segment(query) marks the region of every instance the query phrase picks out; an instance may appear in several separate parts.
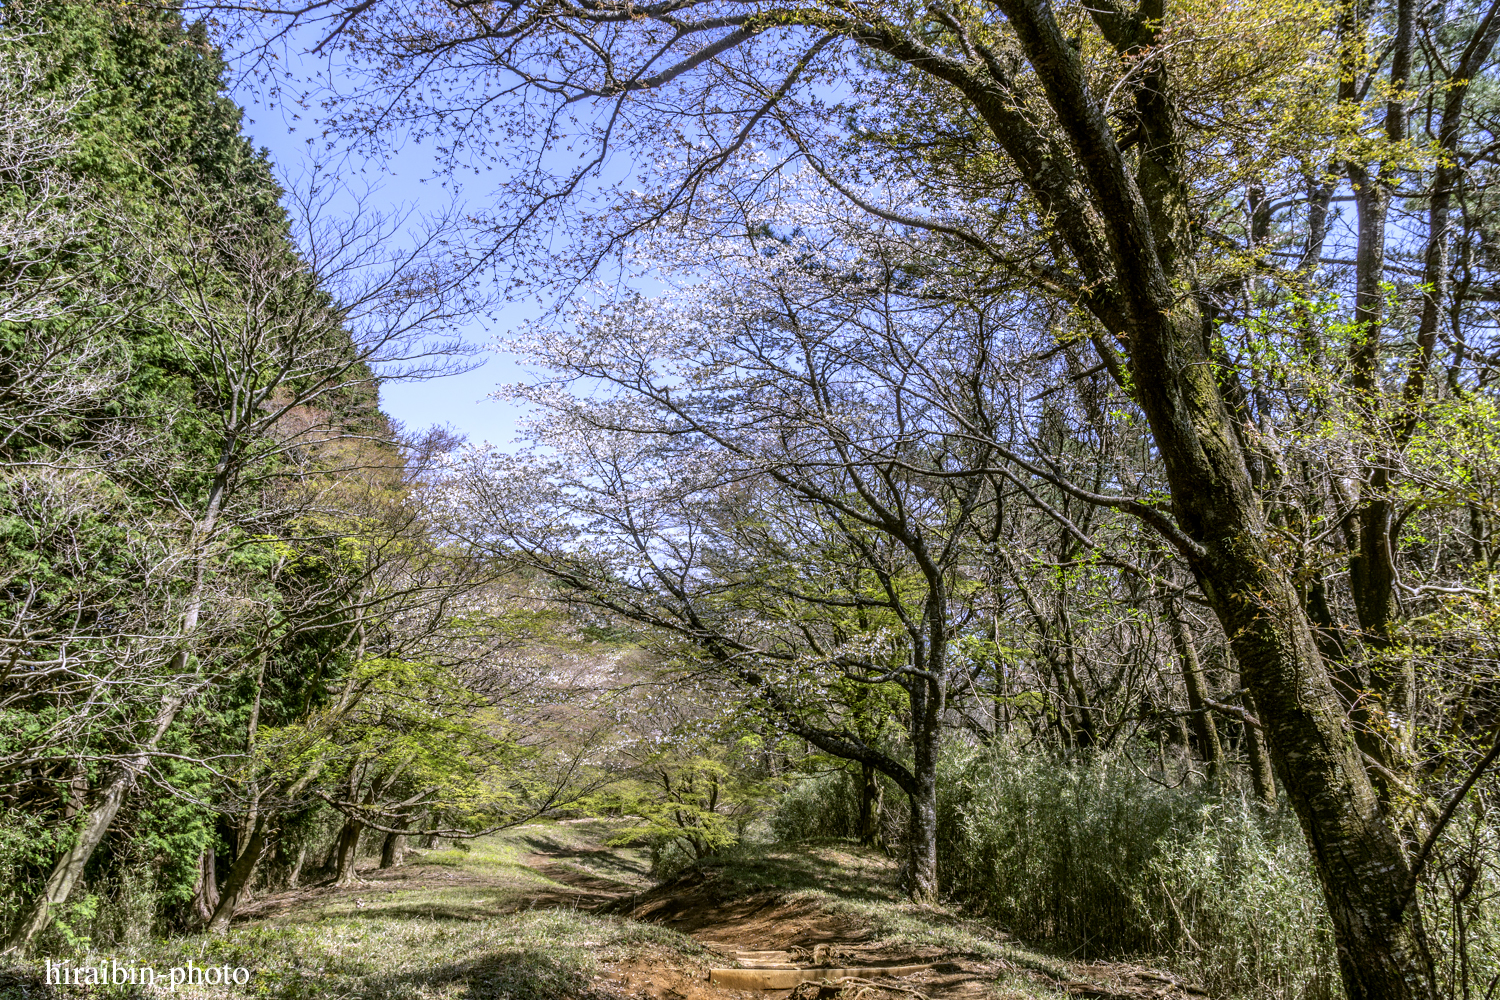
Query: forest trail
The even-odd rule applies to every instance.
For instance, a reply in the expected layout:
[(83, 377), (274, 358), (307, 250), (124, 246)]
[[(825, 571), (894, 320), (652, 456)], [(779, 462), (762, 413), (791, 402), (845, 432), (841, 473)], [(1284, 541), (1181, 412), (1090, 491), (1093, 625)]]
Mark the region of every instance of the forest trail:
[[(250, 986), (106, 993), (125, 1000), (172, 996), (206, 1000), (305, 1000), (333, 995), (350, 1000), (1062, 1000), (1078, 996), (1103, 1000), (1185, 1000), (1206, 995), (1166, 973), (1122, 962), (1081, 961), (1031, 950), (990, 924), (941, 906), (915, 906), (900, 893), (898, 864), (882, 853), (841, 842), (788, 846), (748, 846), (656, 882), (645, 849), (612, 844), (626, 824), (606, 819), (524, 826), (444, 850), (412, 850), (400, 866), (381, 871), (371, 858), (360, 865), (352, 885), (314, 884), (259, 896), (245, 905), (227, 936), (192, 934), (151, 940), (111, 952), (74, 955), (75, 963), (99, 965), (108, 958), (161, 968), (222, 963), (251, 969)], [(0, 969), (0, 999), (61, 1000), (66, 994), (44, 984), (39, 968)]]
[[(873, 882), (893, 890), (899, 866), (880, 853), (845, 845), (804, 847), (802, 879), (822, 884), (812, 892), (774, 883), (782, 880), (775, 861), (793, 861), (784, 856), (698, 867), (642, 892), (638, 880), (617, 876), (635, 869), (604, 845), (527, 854), (524, 861), (535, 870), (572, 891), (572, 902), (687, 934), (716, 958), (707, 978), (694, 971), (648, 963), (624, 962), (607, 976), (631, 1000), (726, 1000), (731, 997), (775, 1000), (978, 1000), (1030, 994), (1016, 988), (1029, 978), (1041, 994), (1124, 999), (1204, 996), (1171, 976), (1125, 963), (1036, 963), (1050, 968), (1028, 968), (1019, 950), (1011, 959), (965, 950), (939, 940), (921, 941), (919, 935), (886, 933), (870, 915), (836, 905), (839, 892), (858, 891), (857, 884)], [(945, 911), (930, 907), (924, 915), (933, 924), (964, 922)], [(1010, 935), (987, 928), (994, 944), (1006, 944)], [(616, 878), (600, 873), (614, 867)]]
[[(1043, 957), (1020, 947), (1005, 933), (938, 907), (914, 907), (899, 896), (897, 864), (882, 854), (845, 844), (808, 846), (750, 853), (695, 867), (656, 885), (641, 849), (607, 846), (612, 825), (599, 820), (523, 827), (508, 831), (483, 850), (411, 851), (405, 864), (393, 869), (360, 868), (356, 885), (309, 887), (263, 897), (244, 909), (243, 924), (302, 920), (349, 910), (439, 921), (482, 922), (504, 916), (589, 915), (634, 927), (658, 927), (691, 940), (692, 947), (634, 947), (598, 963), (587, 985), (571, 995), (590, 1000), (1003, 1000), (1046, 997), (1092, 997), (1119, 1000), (1202, 996), (1163, 973), (1123, 963), (1069, 961)], [(482, 989), (470, 989), (459, 995), (488, 996)]]

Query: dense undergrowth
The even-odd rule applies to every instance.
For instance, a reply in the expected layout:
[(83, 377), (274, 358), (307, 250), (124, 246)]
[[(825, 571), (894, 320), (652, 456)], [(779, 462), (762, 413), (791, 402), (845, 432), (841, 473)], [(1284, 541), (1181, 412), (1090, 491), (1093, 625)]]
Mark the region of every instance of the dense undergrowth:
[[(1119, 756), (1068, 761), (1048, 755), (969, 749), (945, 760), (939, 785), (940, 871), (944, 897), (1034, 943), (1070, 958), (1134, 957), (1168, 964), (1216, 996), (1328, 1000), (1343, 996), (1330, 922), (1296, 818), (1287, 807), (1265, 808), (1234, 779), (1220, 785), (1193, 781), (1170, 787)], [(1491, 906), (1483, 883), (1461, 902), (1429, 904), (1429, 936), (1441, 955), (1448, 995), (1462, 996), (1464, 979), (1482, 989), (1500, 970)], [(789, 792), (769, 822), (777, 837), (791, 841), (853, 836), (859, 798), (853, 780), (836, 771), (807, 781)], [(901, 824), (888, 818), (885, 829), (899, 832)], [(1429, 897), (1442, 894), (1440, 884), (1429, 887)], [(895, 821), (905, 814), (895, 797)]]
[(1342, 995), (1331, 930), (1296, 818), (1287, 809), (1267, 810), (1237, 786), (1170, 788), (1149, 779), (1120, 758), (1065, 767), (1039, 757), (975, 755), (954, 762), (940, 811), (942, 856), (948, 892), (1030, 940), (1059, 942), (1080, 955), (1147, 955), (1162, 958), (1216, 994), (1318, 1000)]
[[(1121, 958), (1168, 966), (1217, 997), (1334, 1000), (1342, 995), (1332, 933), (1295, 817), (1285, 807), (1268, 809), (1232, 779), (1220, 785), (1192, 779), (1173, 788), (1119, 756), (1074, 759), (972, 748), (945, 759), (940, 784), (940, 867), (944, 899), (963, 919), (944, 923), (903, 899), (896, 864), (831, 863), (821, 856), (855, 835), (859, 790), (837, 770), (794, 784), (748, 840), (690, 865), (717, 870), (748, 894), (769, 889), (815, 899), (826, 909), (847, 912), (894, 944), (938, 944), (1040, 968), (1048, 962)], [(690, 963), (696, 946), (683, 936), (613, 916), (554, 910), (504, 912), (538, 877), (515, 860), (518, 851), (553, 852), (571, 847), (565, 825), (552, 834), (516, 833), (443, 852), (422, 852), (424, 862), (482, 874), (490, 885), (407, 893), (361, 910), (348, 900), (237, 930), (227, 938), (167, 935), (151, 921), (157, 889), (145, 879), (98, 886), (60, 918), (46, 940), (47, 953), (129, 953), (164, 967), (187, 959), (256, 967), (261, 995), (292, 1000), (329, 990), (355, 998), (440, 996), (481, 983), (474, 995), (516, 998), (587, 997), (600, 963), (656, 947)], [(1439, 883), (1428, 887), (1431, 937), (1452, 996), (1462, 996), (1462, 984), (1492, 981), (1498, 968), (1488, 885), (1483, 879), (1462, 903), (1442, 902)], [(904, 800), (887, 789), (883, 827), (889, 855), (899, 860)], [(1052, 958), (1017, 950), (988, 931), (998, 926)], [(653, 852), (640, 846), (630, 856), (643, 886)], [(657, 867), (658, 882), (680, 875), (683, 866)], [(600, 858), (619, 864), (620, 849)]]

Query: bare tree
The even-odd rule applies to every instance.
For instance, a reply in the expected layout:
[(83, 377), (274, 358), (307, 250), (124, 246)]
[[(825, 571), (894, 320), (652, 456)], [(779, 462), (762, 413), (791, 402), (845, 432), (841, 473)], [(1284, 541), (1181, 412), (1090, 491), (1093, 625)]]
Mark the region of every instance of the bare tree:
[[(315, 463), (322, 478), (356, 475), (371, 464), (370, 453), (347, 443), (381, 435), (369, 422), (378, 377), (431, 377), (461, 364), (463, 349), (444, 329), (471, 304), (443, 279), (442, 226), (413, 241), (400, 239), (400, 220), (362, 213), (349, 222), (327, 216), (328, 191), (291, 197), (294, 240), (264, 220), (200, 210), (183, 200), (184, 227), (170, 234), (139, 234), (126, 260), (128, 282), (161, 291), (145, 312), (168, 339), (197, 405), (195, 412), (171, 415), (163, 428), (143, 419), (116, 423), (113, 433), (93, 444), (102, 476), (159, 514), (150, 536), (170, 540), (142, 576), (156, 584), (170, 613), (150, 637), (157, 653), (142, 656), (139, 640), (115, 645), (132, 653), (129, 675), (115, 667), (103, 692), (119, 718), (120, 749), (110, 757), (75, 840), (59, 859), (46, 885), (10, 934), (8, 949), (24, 950), (70, 891), (182, 708), (208, 688), (285, 639), (286, 628), (248, 629), (257, 607), (230, 563), (247, 538), (275, 536), (289, 543), (325, 537), (316, 517), (331, 495), (309, 488), (308, 463)], [(174, 446), (172, 420), (201, 419), (212, 445), (204, 468), (191, 464), (191, 453)], [(25, 639), (30, 649), (66, 650), (77, 643), (73, 635), (31, 631)], [(329, 628), (340, 622), (313, 600), (310, 618), (292, 613), (290, 629)], [(33, 672), (10, 679), (30, 697), (64, 692)], [(79, 691), (99, 674), (59, 675)], [(85, 633), (82, 644), (99, 650), (98, 637)], [(79, 704), (72, 715), (85, 719), (91, 706)], [(66, 360), (71, 371), (89, 359), (81, 356)], [(212, 636), (230, 633), (237, 641), (215, 643)]]
[[(1392, 469), (1412, 460), (1411, 428), (1421, 426), (1445, 303), (1452, 323), (1451, 390), (1460, 397), (1493, 379), (1464, 332), (1492, 289), (1477, 239), (1460, 241), (1447, 216), (1465, 168), (1476, 183), (1492, 132), (1484, 116), (1466, 114), (1470, 80), (1491, 71), (1493, 10), (1454, 10), (1441, 43), (1424, 29), (1416, 4), (1336, 5), (1328, 32), (1289, 11), (1222, 6), (1207, 13), (1158, 4), (1083, 6), (1001, 0), (995, 10), (806, 2), (772, 10), (748, 3), (420, 5), (391, 0), (354, 5), (240, 6), (317, 25), (320, 50), (339, 45), (369, 70), (344, 124), (351, 132), (397, 126), (442, 133), (452, 160), (514, 157), (498, 231), (522, 254), (555, 222), (573, 226), (578, 252), (525, 278), (572, 280), (658, 225), (687, 218), (737, 231), (802, 215), (789, 172), (805, 165), (860, 214), (927, 235), (929, 253), (911, 272), (978, 274), (1006, 288), (1021, 284), (1076, 316), (1073, 332), (1143, 420), (1158, 479), (1109, 479), (1101, 489), (1012, 450), (1006, 463), (1078, 499), (1135, 517), (1173, 549), (1219, 620), (1311, 849), (1337, 937), (1349, 997), (1435, 997), (1436, 977), (1399, 820), (1390, 811), (1413, 710), (1407, 666), (1380, 660), (1401, 590)], [(1351, 462), (1327, 462), (1313, 486), (1287, 478), (1282, 430), (1350, 412), (1362, 442)], [(1345, 529), (1359, 635), (1339, 646), (1338, 608), (1303, 581), (1325, 576), (1327, 539), (1310, 525), (1325, 517)], [(643, 193), (622, 189), (596, 213), (580, 197), (620, 148), (658, 150), (662, 135), (678, 137)], [(1432, 199), (1412, 188), (1417, 250), (1409, 254), (1387, 224), (1399, 177), (1433, 176)], [(1449, 96), (1429, 117), (1442, 161), (1413, 158), (1414, 104), (1427, 84)], [(1424, 278), (1397, 293), (1419, 316), (1410, 348), (1384, 336), (1388, 282)], [(1331, 288), (1352, 296), (1352, 338), (1319, 326), (1316, 299)], [(1332, 198), (1343, 182), (1360, 215), (1352, 246), (1331, 239)], [(1375, 728), (1371, 695), (1399, 721), (1362, 747), (1353, 730)], [(1326, 407), (1318, 368), (1334, 372), (1353, 408)], [(549, 151), (592, 141), (576, 168), (553, 171)], [(1412, 587), (1414, 599), (1468, 587), (1452, 579)], [(1314, 385), (1292, 401), (1268, 369)], [(1285, 535), (1318, 539), (1312, 549), (1283, 546)], [(1267, 342), (1288, 366), (1262, 365)], [(431, 104), (431, 86), (451, 97)]]

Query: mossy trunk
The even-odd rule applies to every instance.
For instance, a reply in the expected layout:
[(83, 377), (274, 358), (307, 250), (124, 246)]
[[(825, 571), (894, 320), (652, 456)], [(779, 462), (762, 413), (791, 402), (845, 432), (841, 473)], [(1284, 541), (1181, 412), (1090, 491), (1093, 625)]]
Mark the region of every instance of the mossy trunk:
[(1193, 640), (1182, 617), (1182, 610), (1175, 600), (1168, 598), (1166, 610), (1171, 636), (1177, 652), (1187, 694), (1193, 729), (1200, 758), (1205, 762), (1210, 780), (1216, 780), (1222, 776), (1224, 765), (1224, 754), (1217, 730), (1216, 722), (1207, 704), (1209, 697), (1205, 679)]
[(1130, 360), (1140, 402), (1148, 416), (1165, 465), (1178, 523), (1196, 545), (1192, 566), (1229, 640), (1264, 726), (1273, 764), (1304, 829), (1334, 927), (1349, 1000), (1427, 1000), (1436, 997), (1435, 972), (1417, 904), (1402, 905), (1410, 869), (1395, 831), (1384, 814), (1347, 727), (1343, 706), (1320, 654), (1306, 612), (1271, 543), (1233, 427), (1213, 379), (1196, 310), (1182, 303), (1138, 334)]
[[(1253, 786), (1257, 799), (1267, 806), (1274, 806), (1277, 796), (1270, 754), (1260, 729), (1248, 723), (1245, 726), (1246, 748)], [(1244, 697), (1245, 706), (1252, 716), (1258, 714), (1253, 697), (1247, 693)], [(1241, 683), (1244, 687), (1243, 677)]]
[(363, 824), (351, 818), (346, 818), (338, 836), (336, 844), (336, 858), (335, 883), (341, 885), (357, 882), (356, 867), (360, 839), (364, 828)]

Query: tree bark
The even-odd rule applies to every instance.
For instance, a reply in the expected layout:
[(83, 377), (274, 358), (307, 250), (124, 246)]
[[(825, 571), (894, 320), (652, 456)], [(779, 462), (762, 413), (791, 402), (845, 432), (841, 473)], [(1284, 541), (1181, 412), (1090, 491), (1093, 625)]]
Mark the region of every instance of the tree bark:
[(344, 885), (357, 881), (356, 868), (359, 842), (365, 825), (347, 816), (337, 838), (335, 884)]
[(1398, 912), (1409, 867), (1396, 834), (1384, 815), (1355, 745), (1344, 729), (1344, 710), (1320, 654), (1303, 606), (1270, 545), (1248, 475), (1221, 402), (1205, 375), (1208, 360), (1194, 351), (1193, 320), (1164, 323), (1138, 339), (1131, 366), (1166, 465), (1178, 521), (1201, 546), (1191, 560), (1243, 671), (1269, 741), (1272, 759), (1303, 826), (1335, 928), (1344, 980), (1351, 1000), (1388, 1000), (1436, 997), (1435, 976), (1420, 915), (1413, 906)]
[(1193, 728), (1197, 739), (1199, 752), (1206, 765), (1210, 780), (1217, 780), (1222, 776), (1224, 768), (1224, 754), (1217, 730), (1216, 722), (1207, 703), (1209, 695), (1195, 646), (1183, 620), (1181, 609), (1175, 599), (1169, 597), (1166, 602), (1166, 614), (1186, 687)]
[(910, 846), (908, 852), (908, 895), (914, 903), (935, 903), (938, 895), (936, 832), (936, 782), (932, 776), (923, 777), (919, 771), (916, 790), (909, 794), (910, 817), (909, 824)]
[[(938, 896), (937, 826), (937, 769), (942, 717), (945, 700), (942, 685), (926, 678), (912, 677), (911, 684), (913, 718), (912, 728), (913, 768), (909, 795), (911, 808), (909, 862), (910, 898), (917, 903), (935, 903)], [(929, 660), (922, 665), (931, 671), (942, 651), (940, 638), (929, 651)]]
[(859, 811), (859, 837), (861, 845), (868, 847), (882, 847), (882, 839), (880, 827), (880, 815), (883, 793), (876, 768), (871, 763), (861, 762), (861, 777)]
[(207, 928), (209, 932), (217, 934), (225, 933), (249, 886), (254, 873), (268, 846), (266, 815), (262, 814), (255, 823), (221, 888), (220, 899)]
[[(1246, 747), (1252, 779), (1252, 783), (1257, 799), (1267, 806), (1275, 806), (1277, 795), (1272, 768), (1271, 759), (1260, 731), (1257, 727), (1247, 723), (1245, 727)], [(1244, 696), (1245, 706), (1253, 716), (1257, 712), (1253, 698), (1248, 694)]]
[[(1037, 161), (1031, 152), (1034, 130), (1003, 105), (976, 102), (1044, 205), (1057, 205), (1057, 226), (1085, 268), (1098, 261), (1102, 281), (1083, 296), (1086, 306), (1116, 339), (1096, 338), (1096, 347), (1108, 364), (1119, 342), (1126, 347), (1131, 391), (1146, 416), (1164, 466), (1175, 524), (1144, 503), (1130, 509), (1165, 535), (1189, 563), (1229, 639), (1261, 715), (1275, 767), (1303, 826), (1333, 923), (1348, 1000), (1431, 1000), (1436, 997), (1435, 970), (1417, 907), (1402, 905), (1409, 867), (1395, 832), (1384, 816), (1356, 748), (1346, 732), (1344, 714), (1301, 602), (1270, 539), (1243, 449), (1216, 377), (1199, 301), (1181, 289), (1198, 287), (1184, 143), (1165, 62), (1143, 69), (1134, 108), (1142, 142), (1132, 172), (1078, 58), (1046, 0), (997, 0), (1073, 148), (1088, 194), (1075, 194), (1053, 161)], [(1089, 11), (1107, 38), (1126, 55), (1156, 42), (1158, 27), (1106, 6)]]
[[(381, 855), (379, 867), (383, 869), (389, 869), (400, 865), (405, 837), (401, 833), (387, 832), (382, 842)], [(404, 829), (407, 824), (407, 819), (403, 818), (393, 824), (394, 828)]]
[(289, 888), (296, 888), (299, 884), (307, 853), (307, 845), (304, 839), (299, 845), (296, 857), (289, 871), (287, 878), (287, 884)]
[(199, 924), (207, 925), (219, 903), (220, 895), (217, 882), (215, 848), (211, 845), (204, 849), (200, 857), (199, 873), (191, 906), (194, 916)]
[[(425, 850), (433, 849), (437, 846), (438, 838), (436, 834), (431, 832), (424, 832), (419, 843), (419, 847)], [(429, 829), (433, 830), (437, 829), (439, 825), (436, 814), (429, 813), (428, 819)]]

